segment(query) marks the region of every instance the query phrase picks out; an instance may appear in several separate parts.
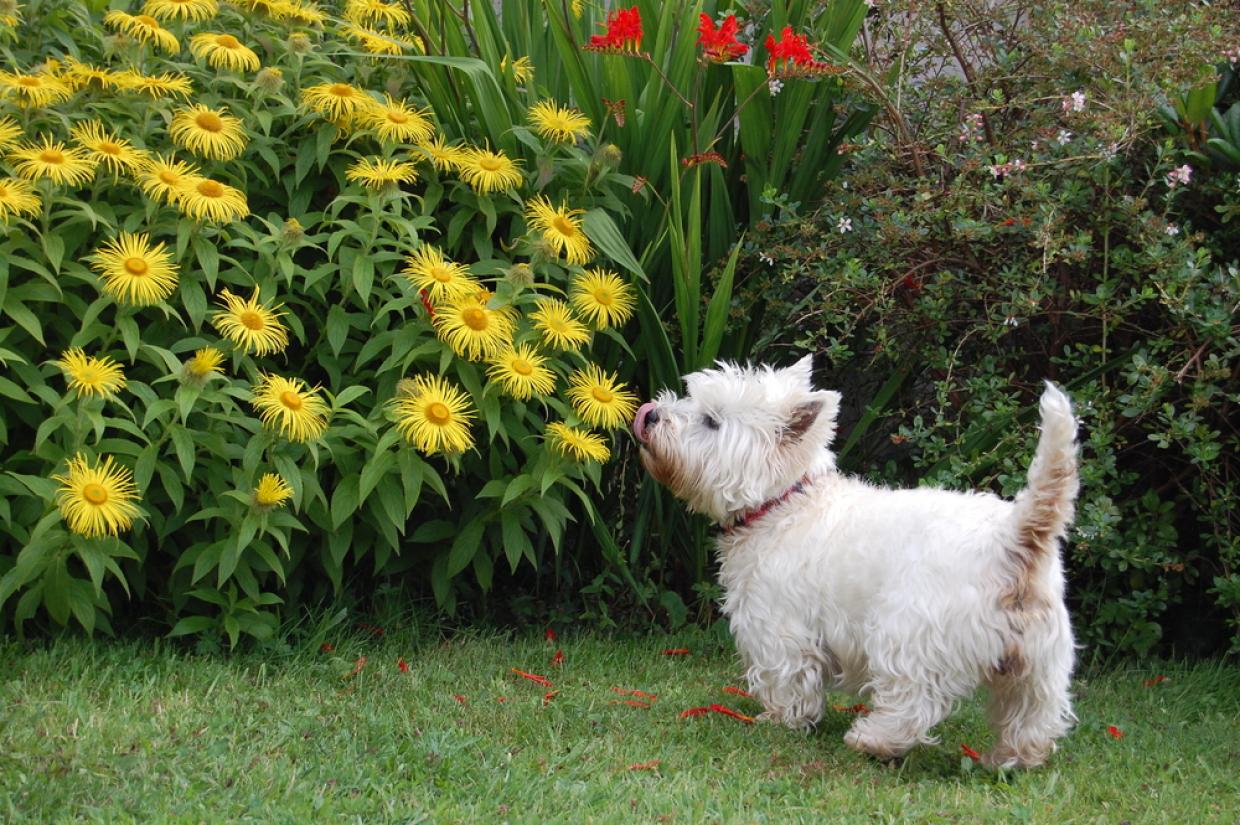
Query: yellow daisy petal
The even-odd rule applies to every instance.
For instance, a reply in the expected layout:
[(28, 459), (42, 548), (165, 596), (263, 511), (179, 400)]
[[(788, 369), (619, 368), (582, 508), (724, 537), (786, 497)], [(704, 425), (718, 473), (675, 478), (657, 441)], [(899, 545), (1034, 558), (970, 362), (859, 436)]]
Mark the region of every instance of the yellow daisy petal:
[(554, 101), (541, 101), (528, 110), (529, 120), (534, 126), (537, 133), (545, 139), (557, 143), (571, 143), (588, 137), (590, 133), (590, 119), (575, 108), (558, 106)]
[(603, 437), (591, 432), (570, 426), (562, 422), (552, 422), (546, 426), (545, 435), (546, 443), (556, 452), (579, 461), (588, 461), (605, 462), (610, 456), (610, 452)]
[(115, 463), (112, 457), (107, 455), (101, 463), (93, 466), (83, 454), (79, 453), (68, 461), (67, 473), (51, 477), (61, 485), (56, 492), (56, 501), (62, 517), (71, 531), (89, 538), (118, 534), (131, 528), (134, 520), (142, 514), (135, 503), (139, 497), (131, 472), (128, 468)]
[(142, 13), (162, 21), (175, 20), (190, 22), (201, 22), (212, 18), (218, 14), (219, 8), (217, 0), (147, 0), (142, 9)]
[(274, 473), (266, 473), (260, 479), (253, 492), (253, 504), (260, 509), (271, 509), (284, 505), (286, 501), (292, 497), (293, 491), (285, 481), (281, 475)]
[(438, 376), (418, 376), (413, 381), (409, 391), (396, 397), (391, 403), (398, 431), (421, 452), (428, 454), (442, 453), (457, 454), (469, 449), (474, 444), (469, 427), (475, 413), (466, 394), (446, 379)]
[(18, 72), (0, 71), (0, 98), (12, 99), (20, 108), (41, 108), (66, 99), (71, 95), (71, 88), (60, 79), (44, 73), (27, 74)]
[(29, 180), (36, 180), (47, 177), (56, 183), (78, 187), (86, 183), (93, 177), (96, 165), (85, 152), (54, 141), (50, 136), (44, 136), (41, 144), (22, 144), (8, 155), (18, 175)]
[(235, 36), (225, 33), (202, 33), (194, 36), (190, 43), (190, 51), (196, 59), (204, 60), (213, 68), (237, 71), (257, 71), (262, 65), (256, 53), (239, 41)]
[(35, 193), (33, 185), (28, 181), (15, 178), (0, 178), (0, 222), (7, 221), (9, 217), (30, 216), (40, 213), (42, 206), (42, 201)]
[(591, 364), (570, 374), (567, 394), (577, 413), (589, 426), (613, 429), (625, 426), (632, 419), (637, 407), (637, 398), (620, 383), (614, 374), (607, 373), (596, 365)]
[(483, 194), (510, 189), (519, 186), (524, 180), (519, 168), (519, 161), (509, 158), (505, 154), (487, 149), (472, 148), (465, 151), (458, 165), (458, 171), (463, 181), (476, 191)]
[(484, 290), (466, 297), (460, 298), (442, 307), (437, 307), (434, 320), (436, 332), (457, 354), (470, 360), (476, 361), (492, 356), (510, 343), (515, 324), (512, 308), (508, 307), (493, 309), (487, 306), (492, 294)]
[(81, 348), (75, 347), (65, 351), (56, 363), (64, 372), (68, 381), (69, 388), (75, 391), (79, 397), (97, 396), (102, 397), (111, 397), (125, 387), (126, 381), (121, 365), (109, 357), (87, 356)]
[(576, 318), (567, 304), (557, 299), (544, 299), (539, 302), (537, 310), (529, 315), (535, 329), (540, 332), (545, 343), (554, 349), (574, 351), (590, 342), (591, 336), (590, 330)]
[(377, 158), (361, 158), (349, 167), (346, 173), (346, 178), (367, 188), (377, 190), (402, 183), (411, 183), (417, 179), (416, 166), (412, 162), (386, 159)]
[(456, 300), (477, 295), (481, 287), (465, 266), (447, 259), (439, 249), (428, 244), (422, 244), (406, 261), (406, 267), (400, 271), (416, 290), (426, 290), (427, 298), (434, 303)]
[(252, 390), (252, 402), (265, 427), (294, 442), (307, 442), (319, 439), (327, 429), (328, 406), (318, 394), (318, 388), (309, 388), (302, 379), (263, 374)]
[(181, 212), (199, 221), (229, 222), (249, 216), (249, 209), (244, 193), (237, 189), (209, 178), (197, 177), (188, 177), (181, 182), (175, 202)]
[(632, 316), (636, 303), (636, 297), (631, 287), (613, 272), (599, 269), (588, 270), (573, 283), (569, 296), (572, 307), (598, 328), (621, 325)]
[(505, 350), (492, 357), (487, 372), (489, 377), (497, 383), (502, 393), (518, 400), (526, 400), (536, 394), (541, 395), (549, 395), (555, 388), (555, 374), (545, 366), (546, 358), (538, 354), (532, 347), (522, 344)]
[(570, 264), (585, 264), (591, 260), (594, 253), (589, 240), (582, 229), (582, 222), (579, 216), (584, 214), (584, 210), (568, 208), (565, 204), (556, 208), (546, 197), (539, 195), (525, 202), (525, 215), (530, 228), (539, 233), (539, 237), (558, 254), (563, 256)]
[(109, 133), (103, 123), (96, 121), (88, 121), (74, 126), (70, 131), (71, 139), (86, 151), (89, 159), (115, 174), (136, 172), (142, 168), (148, 157), (147, 152), (133, 146), (126, 140)]
[(171, 254), (163, 243), (151, 246), (148, 235), (122, 232), (118, 238), (110, 240), (95, 252), (92, 268), (99, 272), (103, 281), (103, 291), (119, 303), (137, 306), (146, 306), (166, 300), (175, 290), (178, 280), (178, 273)]
[(230, 160), (241, 154), (249, 140), (240, 119), (233, 116), (223, 109), (213, 109), (204, 105), (196, 104), (177, 111), (173, 117), (169, 131), (169, 135), (175, 144), (203, 157), (220, 160)]
[(287, 329), (280, 320), (281, 304), (269, 308), (259, 301), (259, 291), (256, 287), (249, 301), (233, 294), (227, 288), (220, 291), (220, 302), (224, 308), (212, 315), (212, 323), (220, 334), (243, 351), (260, 356), (282, 352), (287, 347), (289, 340)]

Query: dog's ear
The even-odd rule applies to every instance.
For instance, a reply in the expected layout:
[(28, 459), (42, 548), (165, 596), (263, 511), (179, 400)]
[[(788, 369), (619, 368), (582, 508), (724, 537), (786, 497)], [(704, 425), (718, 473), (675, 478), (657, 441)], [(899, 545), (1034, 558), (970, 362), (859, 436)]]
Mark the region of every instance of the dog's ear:
[(808, 354), (791, 366), (785, 369), (786, 374), (803, 385), (808, 390), (812, 390), (813, 354)]
[(825, 428), (830, 432), (834, 430), (834, 423), (838, 413), (841, 397), (838, 392), (824, 390), (812, 392), (807, 400), (795, 405), (790, 412), (787, 423), (783, 431), (783, 439), (790, 442), (802, 440), (811, 430)]

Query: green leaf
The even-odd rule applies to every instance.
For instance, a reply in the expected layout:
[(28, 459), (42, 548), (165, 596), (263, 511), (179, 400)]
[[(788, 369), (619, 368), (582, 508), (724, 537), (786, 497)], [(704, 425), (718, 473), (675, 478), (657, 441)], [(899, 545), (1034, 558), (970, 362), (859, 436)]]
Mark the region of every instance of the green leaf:
[(326, 336), (333, 355), (338, 355), (343, 347), (349, 332), (349, 320), (346, 312), (339, 304), (332, 306), (328, 312), (326, 323)]
[(714, 362), (718, 355), (726, 329), (728, 314), (730, 308), (735, 272), (739, 253), (745, 237), (742, 235), (735, 245), (720, 277), (708, 306), (701, 347), (699, 351), (698, 368), (707, 366)]
[(187, 483), (190, 481), (195, 462), (195, 449), (192, 436), (188, 430), (178, 425), (173, 425), (166, 429), (172, 441), (177, 458)]
[(447, 558), (446, 574), (449, 579), (461, 572), (472, 560), (474, 555), (480, 548), (484, 525), (483, 519), (479, 517), (471, 520), (462, 528), (453, 543)]
[(179, 620), (168, 634), (171, 637), (202, 633), (214, 627), (216, 622), (214, 618), (206, 616), (188, 616)]
[(333, 492), (330, 509), (333, 529), (338, 528), (355, 512), (360, 504), (359, 486), (360, 482), (359, 476), (355, 474), (345, 475)]
[(521, 524), (518, 510), (506, 509), (501, 512), (501, 529), (504, 553), (509, 563), (511, 571), (515, 573), (522, 556), (534, 560), (533, 549), (528, 536)]
[(641, 265), (636, 259), (610, 215), (600, 209), (591, 209), (582, 216), (582, 229), (590, 240), (612, 260), (643, 281), (649, 280)]

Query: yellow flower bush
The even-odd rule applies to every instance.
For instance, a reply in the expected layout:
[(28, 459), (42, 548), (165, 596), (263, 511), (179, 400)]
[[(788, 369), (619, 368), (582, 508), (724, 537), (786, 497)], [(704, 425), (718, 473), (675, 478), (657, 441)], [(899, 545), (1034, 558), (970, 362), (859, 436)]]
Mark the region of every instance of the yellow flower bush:
[(145, 597), (178, 611), (171, 632), (263, 637), (275, 628), (290, 590), (327, 596), (358, 575), (401, 575), (452, 609), (460, 575), (488, 588), (501, 555), (514, 571), (550, 558), (574, 527), (596, 518), (590, 499), (635, 399), (616, 371), (629, 346), (617, 329), (634, 314), (635, 257), (619, 238), (632, 180), (593, 160), (599, 125), (586, 113), (526, 89), (539, 68), (505, 44), (486, 45), (508, 68), (463, 53), (453, 65), (419, 61), (432, 21), (417, 19), (416, 5), (360, 0), (320, 6), (287, 0), (139, 0), (106, 6), (48, 0), (13, 24), (10, 63), (0, 71), (0, 331), (5, 369), (0, 385), (0, 491), (9, 508), (0, 524), (0, 613), (24, 621), (37, 615), (94, 629), (120, 619), (129, 571), (144, 565)]

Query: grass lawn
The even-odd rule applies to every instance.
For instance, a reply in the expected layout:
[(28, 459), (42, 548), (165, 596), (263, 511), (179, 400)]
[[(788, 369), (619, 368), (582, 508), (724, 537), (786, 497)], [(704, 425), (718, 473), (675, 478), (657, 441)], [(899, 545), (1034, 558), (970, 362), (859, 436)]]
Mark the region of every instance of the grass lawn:
[[(831, 711), (816, 733), (808, 735), (713, 714), (682, 719), (682, 710), (717, 703), (753, 715), (757, 703), (721, 689), (739, 684), (733, 651), (703, 633), (618, 639), (564, 632), (555, 642), (535, 636), (459, 635), (445, 641), (435, 633), (389, 627), (381, 637), (361, 632), (329, 638), (335, 649), (323, 651), (317, 638), (303, 649), (233, 656), (187, 654), (157, 643), (64, 640), (35, 647), (0, 642), (0, 822), (206, 822), (831, 822), (1235, 823), (1240, 820), (1240, 669), (1213, 664), (1087, 674), (1077, 681), (1079, 725), (1046, 769), (1000, 776), (977, 769), (962, 754), (962, 742), (980, 751), (989, 743), (978, 701), (971, 702), (941, 727), (942, 745), (918, 748), (898, 766), (884, 766), (849, 751), (840, 740), (852, 717), (847, 710)], [(513, 668), (544, 675), (555, 684), (548, 688), (513, 673)], [(612, 688), (656, 694), (645, 708), (640, 695), (621, 695)], [(692, 655), (664, 655), (662, 650), (684, 646)]]

